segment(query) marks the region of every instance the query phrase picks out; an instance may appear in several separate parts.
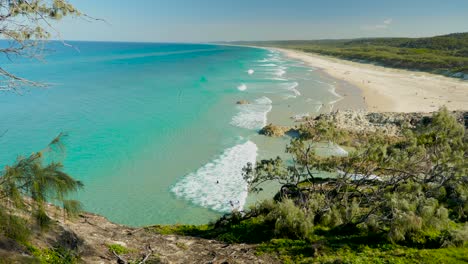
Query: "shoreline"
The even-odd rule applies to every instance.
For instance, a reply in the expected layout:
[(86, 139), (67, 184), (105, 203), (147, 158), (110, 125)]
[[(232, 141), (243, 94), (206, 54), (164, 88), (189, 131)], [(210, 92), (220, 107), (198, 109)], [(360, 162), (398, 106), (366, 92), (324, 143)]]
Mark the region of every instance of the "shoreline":
[[(342, 81), (360, 89), (362, 93), (362, 99), (367, 107), (367, 111), (380, 112), (430, 112), (438, 110), (440, 107), (445, 106), (450, 110), (468, 110), (468, 81), (459, 80), (451, 78), (427, 73), (407, 71), (368, 64), (359, 63), (311, 53), (307, 53), (300, 51), (271, 47), (270, 49), (279, 51), (287, 57), (300, 60), (304, 62), (308, 65), (319, 69), (333, 78)], [(342, 89), (339, 94), (345, 98), (349, 89)]]
[[(301, 123), (293, 118), (296, 114), (309, 114), (312, 116), (318, 116), (322, 114), (329, 114), (336, 110), (352, 110), (357, 111), (362, 110), (366, 110), (367, 108), (363, 99), (362, 91), (356, 86), (350, 83), (336, 78), (324, 71), (306, 63), (303, 65), (315, 72), (318, 76), (320, 82), (330, 85), (329, 93), (337, 97), (334, 101), (323, 104), (318, 111), (313, 111), (314, 105), (306, 102), (305, 98), (314, 98), (314, 87), (307, 83), (302, 82), (297, 89), (302, 93), (298, 98), (294, 98), (293, 101), (284, 100), (276, 101), (272, 108), (267, 114), (267, 120), (266, 125), (271, 124), (288, 127), (293, 127)], [(265, 136), (257, 133), (249, 138), (256, 144), (258, 148), (257, 160), (274, 158), (278, 156), (286, 160), (291, 156), (284, 151), (291, 139), (289, 136), (275, 137)], [(249, 193), (245, 203), (247, 207), (265, 199), (271, 199), (277, 192), (280, 186), (275, 183), (269, 183), (262, 186), (264, 192), (258, 193)], [(234, 46), (263, 49), (270, 51), (275, 51), (275, 49), (263, 47), (245, 46), (236, 45)], [(282, 57), (286, 59), (292, 58), (280, 51)], [(303, 61), (294, 58), (292, 59), (296, 61)]]
[(323, 69), (317, 69), (317, 70), (323, 78), (328, 78), (334, 81), (335, 83), (334, 85), (335, 89), (332, 93), (336, 94), (341, 97), (331, 104), (330, 103), (331, 108), (324, 112), (325, 108), (320, 110), (319, 114), (327, 113), (335, 110), (367, 110), (368, 108), (364, 99), (363, 93), (361, 89), (355, 85), (349, 82), (334, 77), (327, 72)]

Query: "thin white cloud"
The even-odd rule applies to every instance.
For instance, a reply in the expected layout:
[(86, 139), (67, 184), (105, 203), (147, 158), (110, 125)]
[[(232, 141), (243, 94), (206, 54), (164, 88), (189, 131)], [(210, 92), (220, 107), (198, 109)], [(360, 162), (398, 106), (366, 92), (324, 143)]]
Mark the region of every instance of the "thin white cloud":
[(391, 18), (387, 19), (386, 19), (381, 23), (374, 25), (365, 25), (360, 28), (363, 30), (368, 30), (366, 31), (377, 30), (384, 30), (390, 27), (390, 26), (393, 22), (393, 19)]
[(393, 19), (390, 18), (385, 20), (384, 19), (383, 24), (388, 25), (392, 24), (393, 20)]

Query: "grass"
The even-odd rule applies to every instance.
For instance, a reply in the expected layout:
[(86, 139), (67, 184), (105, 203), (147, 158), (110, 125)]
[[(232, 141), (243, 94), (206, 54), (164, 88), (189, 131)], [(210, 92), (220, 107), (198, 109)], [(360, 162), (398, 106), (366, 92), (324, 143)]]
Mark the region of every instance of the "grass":
[(307, 240), (296, 240), (280, 238), (274, 238), (273, 227), (259, 218), (251, 218), (238, 223), (221, 227), (215, 227), (215, 225), (179, 225), (165, 226), (161, 225), (149, 227), (148, 229), (159, 234), (173, 234), (219, 240), (228, 243), (240, 243), (257, 244), (257, 254), (268, 254), (275, 255), (284, 263), (468, 263), (468, 246), (456, 248), (417, 248), (413, 246), (398, 245), (390, 243), (385, 238), (357, 232), (353, 230), (331, 230), (326, 228), (316, 227), (313, 235)]
[(121, 245), (117, 244), (111, 244), (107, 246), (110, 252), (114, 252), (119, 255), (131, 253), (129, 252), (133, 251)]
[(174, 225), (170, 226), (164, 225), (158, 225), (146, 228), (159, 234), (172, 234), (197, 237), (209, 239), (214, 239), (231, 244), (240, 243), (257, 244), (273, 238), (271, 231), (271, 226), (266, 225), (260, 218), (252, 218), (250, 219), (244, 220), (238, 223), (223, 227), (216, 227), (213, 225), (202, 225), (198, 226), (192, 225)]
[(181, 249), (183, 250), (187, 250), (189, 248), (185, 243), (181, 242), (176, 242), (176, 246)]
[(78, 258), (74, 252), (61, 247), (53, 248), (43, 248), (45, 249), (35, 247), (31, 245), (28, 245), (27, 248), (36, 259), (39, 263), (46, 264), (71, 264), (78, 263)]

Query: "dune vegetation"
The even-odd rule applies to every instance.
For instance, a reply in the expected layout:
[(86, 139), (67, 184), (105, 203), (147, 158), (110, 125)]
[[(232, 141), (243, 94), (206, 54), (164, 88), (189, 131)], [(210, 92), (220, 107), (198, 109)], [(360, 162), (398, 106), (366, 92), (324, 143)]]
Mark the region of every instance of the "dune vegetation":
[(461, 77), (468, 76), (468, 33), (456, 33), (447, 35), (424, 38), (370, 38), (346, 40), (321, 40), (273, 41), (251, 42), (236, 42), (237, 44), (276, 47), (292, 49), (351, 60), (362, 62), (374, 63), (388, 67), (417, 70), (457, 77)]

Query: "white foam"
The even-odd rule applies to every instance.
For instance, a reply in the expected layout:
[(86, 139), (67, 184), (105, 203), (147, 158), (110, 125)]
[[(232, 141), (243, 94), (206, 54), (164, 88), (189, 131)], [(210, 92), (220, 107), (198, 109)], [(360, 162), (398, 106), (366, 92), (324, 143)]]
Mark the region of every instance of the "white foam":
[(295, 82), (291, 83), (287, 83), (283, 85), (284, 89), (286, 89), (288, 91), (292, 92), (292, 94), (288, 94), (286, 98), (296, 98), (296, 97), (301, 95), (301, 93), (295, 88), (297, 88), (299, 84), (298, 82)]
[(284, 68), (279, 68), (275, 73), (275, 75), (279, 76), (277, 77), (282, 77), (286, 72)]
[(265, 97), (260, 97), (262, 98), (257, 99), (251, 104), (246, 104), (237, 106), (239, 111), (232, 119), (230, 123), (235, 126), (243, 128), (252, 129), (260, 129), (267, 125), (267, 114), (271, 111), (272, 107), (272, 102), (269, 98)]
[(263, 64), (259, 65), (261, 67), (275, 67), (278, 65), (271, 63), (267, 64)]
[(244, 84), (239, 85), (237, 88), (239, 91), (245, 91), (247, 88), (248, 87)]
[(318, 101), (311, 98), (307, 98), (306, 101), (308, 103), (314, 106), (315, 107), (313, 111), (314, 112), (318, 113), (324, 105), (322, 101)]
[(250, 69), (246, 72), (250, 75), (253, 75), (254, 74), (254, 70), (252, 69)]
[(337, 97), (337, 99), (330, 102), (328, 104), (332, 105), (339, 101), (343, 99), (343, 97), (339, 94), (336, 92), (336, 88), (335, 85), (328, 83), (316, 80), (316, 82), (324, 84), (329, 86), (330, 87), (329, 90), (330, 93)]
[(288, 81), (288, 79), (276, 77), (274, 78), (270, 78), (270, 80), (284, 81)]
[(310, 114), (308, 113), (300, 113), (302, 114), (297, 114), (292, 117), (294, 120), (299, 121), (304, 119), (305, 118), (310, 117)]
[(248, 193), (248, 185), (244, 180), (242, 174), (242, 169), (248, 162), (255, 164), (257, 153), (257, 145), (250, 141), (245, 142), (247, 143), (240, 144), (226, 150), (217, 158), (198, 169), (196, 172), (188, 174), (175, 184), (171, 191), (179, 197), (187, 200), (197, 205), (221, 212), (226, 213), (230, 212), (235, 209), (242, 210), (245, 204)]

